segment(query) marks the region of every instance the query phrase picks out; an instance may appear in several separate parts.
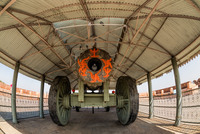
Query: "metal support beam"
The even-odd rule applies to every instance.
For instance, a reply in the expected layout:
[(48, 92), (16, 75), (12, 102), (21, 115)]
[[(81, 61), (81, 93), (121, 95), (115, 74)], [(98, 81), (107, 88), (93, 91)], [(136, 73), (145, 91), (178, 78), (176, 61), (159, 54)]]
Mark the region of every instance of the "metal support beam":
[(46, 75), (42, 75), (41, 83), (40, 96), (40, 105), (39, 103), (40, 107), (40, 118), (44, 118), (43, 106), (43, 102), (44, 90), (45, 76)]
[(20, 63), (18, 62), (16, 62), (14, 73), (13, 77), (12, 88), (11, 104), (12, 112), (12, 119), (13, 123), (18, 123), (17, 120), (16, 104), (16, 93), (17, 81), (18, 73), (20, 65)]
[(179, 72), (177, 62), (175, 57), (172, 57), (171, 61), (172, 63), (174, 74), (176, 86), (176, 100), (177, 98), (176, 105), (176, 117), (175, 124), (173, 125), (178, 126), (179, 126), (181, 122), (182, 114), (182, 97), (181, 86)]
[(16, 2), (16, 0), (12, 0), (3, 8), (1, 6), (0, 10), (2, 8), (2, 10), (0, 12), (0, 16), (12, 5)]
[(46, 40), (38, 33), (32, 28), (30, 27), (17, 17), (11, 13), (7, 11), (6, 12), (7, 14), (21, 24), (25, 26), (23, 27), (25, 27), (30, 31), (35, 34), (39, 39), (40, 37), (40, 40), (42, 40), (46, 46), (50, 48), (50, 49), (56, 56), (57, 57), (65, 64), (67, 65), (66, 61), (64, 60), (63, 59), (56, 51), (56, 50), (52, 48), (52, 46), (46, 41), (48, 40)]
[(148, 85), (149, 97), (149, 119), (153, 118), (154, 105), (153, 100), (153, 95), (152, 88), (151, 75), (149, 71), (147, 74)]

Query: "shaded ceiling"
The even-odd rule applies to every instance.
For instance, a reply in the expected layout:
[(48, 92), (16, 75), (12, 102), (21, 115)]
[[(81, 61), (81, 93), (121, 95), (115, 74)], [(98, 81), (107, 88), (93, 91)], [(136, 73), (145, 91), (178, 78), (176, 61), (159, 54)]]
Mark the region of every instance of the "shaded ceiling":
[(146, 80), (146, 75), (149, 71), (154, 79), (158, 77), (172, 69), (171, 62), (171, 57), (176, 57), (179, 66), (186, 63), (200, 53), (200, 0), (156, 0), (100, 0), (48, 0), (44, 1), (38, 0), (0, 0), (0, 62), (14, 69), (16, 61), (20, 61), (20, 73), (39, 80), (44, 73), (49, 84), (57, 76), (68, 76), (72, 85), (76, 85), (78, 78), (78, 74), (76, 70), (76, 58), (85, 50), (93, 47), (95, 43), (98, 48), (106, 50), (111, 56), (114, 62), (114, 66), (112, 74), (110, 88), (115, 88), (115, 82), (119, 76), (123, 76), (127, 75), (137, 80), (138, 85)]

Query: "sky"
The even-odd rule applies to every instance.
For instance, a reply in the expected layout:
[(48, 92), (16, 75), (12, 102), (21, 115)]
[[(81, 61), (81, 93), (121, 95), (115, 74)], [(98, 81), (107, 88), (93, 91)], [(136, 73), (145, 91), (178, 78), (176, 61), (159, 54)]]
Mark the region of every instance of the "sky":
[[(183, 83), (189, 81), (193, 82), (193, 80), (198, 80), (196, 79), (200, 78), (200, 54), (199, 56), (195, 58), (188, 63), (180, 67), (179, 66), (179, 71), (181, 83)], [(170, 87), (175, 85), (174, 73), (173, 70), (171, 72), (162, 76), (158, 78), (152, 79), (152, 90), (156, 90), (165, 88)], [(138, 90), (138, 92), (148, 92), (148, 87), (147, 82), (146, 82), (141, 85), (137, 86)]]
[[(200, 78), (200, 54), (199, 56), (192, 60), (187, 64), (186, 64), (179, 68), (179, 70), (181, 82), (182, 83), (189, 81), (198, 80), (196, 79)], [(19, 73), (18, 76), (17, 87), (25, 89), (39, 92), (40, 90), (40, 81), (36, 80)], [(171, 72), (160, 77), (155, 79), (152, 79), (152, 86), (153, 90), (156, 90), (169, 87), (175, 85), (175, 83), (173, 71), (171, 71)], [(12, 79), (14, 70), (0, 63), (0, 80), (9, 85), (12, 83)], [(137, 86), (138, 90), (139, 93), (146, 92), (148, 92), (148, 87), (147, 82)], [(44, 93), (49, 92), (50, 85), (46, 84), (45, 85)]]
[[(26, 89), (28, 90), (40, 92), (40, 88), (41, 82), (39, 81), (26, 76), (20, 73), (18, 74), (17, 87), (19, 88)], [(14, 70), (6, 66), (1, 63), (0, 64), (0, 80), (5, 83), (9, 85), (13, 83), (12, 82)], [(45, 83), (44, 90), (45, 94), (47, 92), (49, 92), (50, 85)]]

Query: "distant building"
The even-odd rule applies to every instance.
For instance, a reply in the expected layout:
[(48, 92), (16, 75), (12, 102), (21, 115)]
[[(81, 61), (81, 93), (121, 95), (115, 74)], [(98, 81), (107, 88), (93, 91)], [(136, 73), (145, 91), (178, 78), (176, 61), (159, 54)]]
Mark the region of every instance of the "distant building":
[[(195, 84), (196, 83), (194, 83), (190, 81), (183, 83), (181, 85), (182, 92), (184, 92), (184, 95), (192, 94), (197, 91), (193, 90), (192, 89), (198, 88), (200, 85)], [(174, 94), (175, 96), (176, 92), (176, 86), (172, 86), (172, 87), (165, 88), (153, 91), (153, 96), (160, 96), (171, 95), (169, 94), (173, 95)], [(140, 93), (140, 97), (148, 97), (148, 92), (144, 92), (146, 93)], [(200, 79), (198, 79), (199, 81), (198, 80), (199, 84), (200, 84)]]
[[(35, 91), (28, 90), (20, 88), (17, 88), (16, 90), (16, 94), (21, 95), (23, 95), (35, 97), (39, 97), (40, 95), (40, 93)], [(0, 82), (0, 91), (1, 91), (9, 93), (11, 93), (12, 89), (12, 86), (10, 85), (8, 85), (2, 82)], [(44, 93), (44, 97), (47, 98), (48, 98), (48, 93)], [(1, 96), (1, 92), (0, 93)]]

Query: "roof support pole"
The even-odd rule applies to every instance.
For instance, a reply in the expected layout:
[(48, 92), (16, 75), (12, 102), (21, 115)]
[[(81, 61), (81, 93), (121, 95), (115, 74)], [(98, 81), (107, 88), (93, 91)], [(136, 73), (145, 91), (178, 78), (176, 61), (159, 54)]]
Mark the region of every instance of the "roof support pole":
[(40, 108), (40, 118), (44, 118), (43, 106), (43, 102), (44, 90), (45, 76), (46, 75), (42, 75), (41, 83), (40, 94), (40, 104), (39, 102)]
[(14, 73), (13, 77), (12, 88), (11, 104), (12, 112), (12, 119), (13, 123), (18, 123), (17, 120), (16, 104), (16, 93), (17, 81), (18, 73), (20, 65), (20, 63), (18, 62), (16, 62)]
[(176, 103), (177, 101), (176, 106), (176, 115), (175, 124), (173, 125), (178, 126), (179, 126), (181, 122), (182, 114), (182, 97), (181, 86), (179, 72), (177, 62), (175, 57), (172, 57), (171, 61), (172, 63), (174, 74), (176, 86), (176, 101), (177, 99)]
[(154, 105), (153, 102), (153, 95), (152, 88), (151, 75), (149, 71), (147, 74), (148, 85), (149, 97), (149, 119), (153, 118)]

